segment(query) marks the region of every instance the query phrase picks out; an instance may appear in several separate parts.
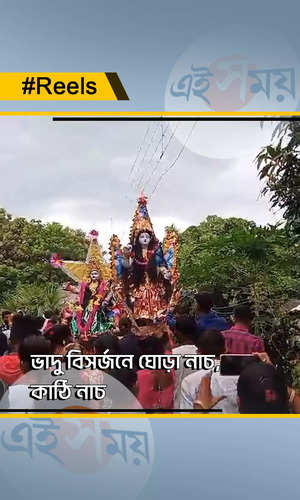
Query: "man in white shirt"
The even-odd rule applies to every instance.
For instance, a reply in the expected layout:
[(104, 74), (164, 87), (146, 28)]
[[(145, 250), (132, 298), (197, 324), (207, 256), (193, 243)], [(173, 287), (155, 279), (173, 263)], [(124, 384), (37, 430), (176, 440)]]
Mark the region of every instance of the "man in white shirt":
[(211, 392), (213, 397), (218, 398), (222, 398), (214, 407), (214, 409), (221, 409), (223, 413), (238, 413), (237, 386), (238, 376), (221, 376), (218, 369), (220, 355), (225, 352), (225, 339), (221, 332), (217, 330), (206, 330), (200, 337), (197, 344), (199, 354), (206, 355), (214, 355), (216, 358), (216, 369), (212, 372), (203, 369), (192, 373), (183, 379), (181, 386), (180, 403), (180, 409), (193, 409), (197, 396), (202, 378), (211, 373)]
[(180, 406), (180, 400), (181, 386), (183, 379), (187, 376), (192, 373), (191, 369), (184, 366), (184, 358), (181, 357), (188, 354), (197, 354), (197, 348), (195, 344), (197, 336), (197, 328), (194, 319), (187, 315), (183, 315), (176, 318), (175, 335), (180, 345), (172, 349), (172, 354), (179, 355), (181, 356), (179, 363), (179, 369), (175, 371), (176, 383), (175, 381), (174, 404), (174, 408), (179, 410)]

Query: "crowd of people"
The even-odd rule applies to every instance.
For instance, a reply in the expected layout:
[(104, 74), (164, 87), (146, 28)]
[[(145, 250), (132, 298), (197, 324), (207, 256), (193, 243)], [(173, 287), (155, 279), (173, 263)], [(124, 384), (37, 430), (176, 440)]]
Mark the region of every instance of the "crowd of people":
[[(253, 317), (251, 309), (246, 305), (236, 306), (233, 317), (230, 323), (214, 311), (210, 293), (200, 293), (195, 296), (197, 307), (195, 313), (191, 314), (180, 304), (168, 312), (165, 322), (137, 330), (129, 317), (122, 317), (117, 328), (92, 337), (84, 345), (74, 338), (70, 326), (65, 318), (60, 319), (50, 312), (46, 312), (42, 317), (34, 317), (21, 312), (3, 311), (0, 329), (0, 397), (11, 393), (9, 400), (11, 407), (21, 407), (16, 400), (18, 392), (11, 390), (31, 368), (31, 355), (58, 354), (66, 355), (71, 348), (79, 349), (83, 353), (125, 355), (134, 355), (134, 369), (111, 370), (109, 374), (120, 382), (135, 395), (142, 408), (149, 411), (161, 409), (166, 410), (203, 411), (212, 412), (217, 410), (226, 414), (291, 413), (300, 413), (300, 398), (298, 392), (287, 386), (281, 370), (272, 363), (263, 340), (251, 333)], [(181, 355), (179, 370), (140, 369), (139, 360), (142, 355), (162, 355), (173, 354)], [(220, 359), (225, 353), (233, 355), (253, 355), (253, 362), (244, 367), (239, 374), (225, 375), (218, 369)], [(182, 356), (197, 354), (215, 357), (215, 368), (211, 370), (193, 370), (184, 364)]]

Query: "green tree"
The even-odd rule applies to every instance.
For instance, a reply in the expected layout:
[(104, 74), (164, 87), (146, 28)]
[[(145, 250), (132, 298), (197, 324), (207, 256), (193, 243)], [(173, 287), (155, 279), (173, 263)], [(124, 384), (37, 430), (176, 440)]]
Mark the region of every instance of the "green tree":
[(51, 283), (41, 283), (37, 284), (18, 285), (14, 291), (5, 296), (3, 304), (3, 308), (12, 311), (22, 310), (24, 313), (35, 315), (41, 315), (46, 311), (50, 311), (58, 313), (60, 312), (64, 301), (64, 294), (61, 288), (57, 284)]
[(179, 256), (180, 278), (183, 288), (206, 288), (215, 291), (222, 291), (230, 296), (248, 294), (250, 285), (261, 279), (270, 286), (273, 294), (289, 297), (300, 291), (299, 279), (300, 259), (296, 248), (287, 240), (285, 231), (275, 226), (269, 226), (265, 227), (257, 226), (254, 222), (239, 218), (231, 218), (225, 219), (215, 216), (210, 216), (197, 226), (191, 226), (180, 235)]
[(296, 369), (296, 361), (299, 357), (299, 345), (295, 341), (298, 335), (296, 322), (287, 314), (286, 305), (287, 299), (300, 295), (300, 258), (297, 246), (287, 235), (285, 229), (277, 226), (258, 227), (254, 222), (239, 218), (224, 219), (216, 216), (210, 216), (197, 226), (191, 226), (180, 235), (179, 256), (180, 281), (183, 289), (209, 290), (217, 294), (225, 294), (230, 304), (245, 302), (252, 306), (255, 313), (254, 333), (263, 337), (274, 360), (280, 363), (285, 372), (290, 383), (300, 386), (300, 380), (295, 379)]
[(59, 253), (64, 259), (77, 260), (84, 260), (88, 246), (84, 233), (79, 230), (75, 230), (65, 227), (58, 223), (50, 223), (44, 224), (40, 221), (34, 219), (29, 221), (20, 217), (14, 218), (3, 209), (0, 209), (0, 303), (6, 294), (15, 290), (17, 285), (28, 284), (39, 284), (51, 282), (59, 284), (64, 282), (65, 278), (62, 272), (51, 267), (49, 260), (52, 253)]
[(276, 127), (273, 136), (273, 142), (276, 138), (277, 141), (263, 148), (256, 158), (256, 163), (260, 179), (266, 182), (261, 194), (270, 196), (271, 204), (273, 208), (277, 208), (283, 210), (283, 218), (286, 223), (286, 228), (291, 236), (298, 242), (300, 241), (300, 153), (299, 149), (300, 145), (300, 121), (291, 121), (281, 123)]

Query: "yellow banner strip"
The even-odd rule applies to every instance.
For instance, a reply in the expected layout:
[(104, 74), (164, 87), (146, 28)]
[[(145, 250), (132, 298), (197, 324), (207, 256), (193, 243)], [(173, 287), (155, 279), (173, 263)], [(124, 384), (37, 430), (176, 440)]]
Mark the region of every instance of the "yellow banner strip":
[(36, 414), (32, 413), (22, 413), (10, 414), (12, 413), (4, 414), (0, 414), (0, 418), (81, 418), (142, 418), (174, 418), (213, 418), (252, 418), (300, 418), (300, 414), (226, 414), (222, 415), (204, 414), (187, 414), (183, 415), (179, 414), (158, 414), (122, 414), (112, 413), (114, 414), (88, 413), (40, 413)]
[(300, 111), (294, 112), (287, 111), (285, 112), (261, 112), (257, 111), (249, 112), (197, 112), (171, 111), (92, 111), (63, 111), (0, 111), (0, 116), (48, 116), (52, 117), (59, 116), (80, 116), (119, 117), (193, 117), (197, 118), (206, 117), (230, 117), (234, 118), (241, 117), (258, 117), (262, 119), (265, 117), (276, 117), (280, 118), (289, 117), (296, 117), (300, 116)]
[(69, 73), (65, 72), (59, 73), (19, 73), (21, 72), (8, 73), (0, 72), (0, 100), (45, 101), (73, 101), (92, 100), (103, 101), (128, 100), (127, 94), (123, 86), (117, 73), (110, 72), (86, 73)]

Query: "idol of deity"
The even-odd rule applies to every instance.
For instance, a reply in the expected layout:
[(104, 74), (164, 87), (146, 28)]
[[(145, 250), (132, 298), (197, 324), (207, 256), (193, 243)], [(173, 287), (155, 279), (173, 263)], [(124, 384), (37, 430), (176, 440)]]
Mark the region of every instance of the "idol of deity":
[(51, 261), (53, 266), (59, 268), (77, 283), (77, 285), (67, 284), (65, 289), (78, 296), (77, 304), (74, 308), (73, 318), (71, 322), (72, 329), (75, 337), (81, 340), (88, 340), (90, 336), (99, 334), (110, 329), (115, 325), (117, 313), (116, 301), (113, 290), (110, 267), (105, 261), (97, 240), (98, 234), (96, 231), (90, 231), (90, 242), (86, 262), (63, 261), (56, 255), (52, 256)]
[(122, 249), (118, 236), (114, 235), (111, 239), (110, 249), (112, 261), (112, 274), (115, 280), (119, 282), (119, 286), (128, 306), (132, 310), (133, 316), (138, 324), (156, 321), (164, 317), (166, 313), (175, 287), (178, 279), (177, 264), (178, 235), (173, 231), (172, 238), (167, 235), (164, 247), (156, 238), (147, 208), (147, 199), (145, 195), (141, 195), (138, 200), (138, 205), (133, 218), (128, 245)]

